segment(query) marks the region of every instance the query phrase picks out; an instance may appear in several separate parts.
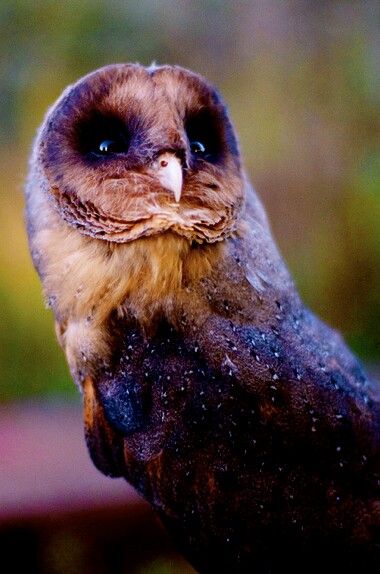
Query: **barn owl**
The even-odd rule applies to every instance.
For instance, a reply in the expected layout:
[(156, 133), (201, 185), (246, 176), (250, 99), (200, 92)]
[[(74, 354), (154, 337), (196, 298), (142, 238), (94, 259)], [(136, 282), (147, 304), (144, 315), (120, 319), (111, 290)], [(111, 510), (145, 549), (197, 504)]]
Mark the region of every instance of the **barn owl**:
[(93, 462), (105, 475), (125, 477), (154, 507), (184, 553), (199, 572), (267, 572), (317, 570), (348, 572), (360, 567), (380, 566), (380, 401), (377, 386), (370, 382), (338, 333), (321, 322), (303, 304), (272, 237), (263, 206), (244, 173), (235, 132), (221, 97), (205, 79), (181, 67), (120, 64), (98, 69), (67, 88), (47, 114), (34, 142), (26, 191), (26, 213), (31, 254), (56, 321), (56, 331), (74, 379), (83, 394), (85, 435)]

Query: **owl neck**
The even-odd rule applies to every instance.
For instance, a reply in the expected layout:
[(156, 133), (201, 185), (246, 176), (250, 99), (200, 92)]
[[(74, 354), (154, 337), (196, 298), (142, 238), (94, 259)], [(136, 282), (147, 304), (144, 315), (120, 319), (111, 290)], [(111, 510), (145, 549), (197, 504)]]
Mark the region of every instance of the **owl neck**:
[(148, 333), (154, 331), (158, 320), (163, 319), (181, 330), (184, 316), (198, 330), (206, 317), (213, 313), (241, 323), (243, 316), (245, 321), (256, 323), (260, 314), (266, 320), (277, 312), (276, 301), (291, 300), (298, 303), (298, 296), (288, 271), (272, 239), (266, 219), (253, 219), (248, 219), (241, 222), (234, 235), (226, 240), (214, 243), (194, 244), (187, 239), (171, 233), (141, 240), (123, 246), (118, 255), (124, 262), (122, 277), (124, 296), (118, 307), (120, 317), (133, 317)]
[(194, 244), (186, 238), (169, 232), (158, 236), (139, 240), (115, 250), (120, 252), (116, 255), (124, 261), (125, 280), (124, 297), (119, 307), (119, 313), (128, 317), (132, 316), (147, 330), (153, 327), (157, 319), (163, 317), (172, 323), (176, 322), (186, 300), (190, 298), (199, 300), (199, 283), (202, 278), (207, 277), (221, 255), (224, 247), (220, 244)]

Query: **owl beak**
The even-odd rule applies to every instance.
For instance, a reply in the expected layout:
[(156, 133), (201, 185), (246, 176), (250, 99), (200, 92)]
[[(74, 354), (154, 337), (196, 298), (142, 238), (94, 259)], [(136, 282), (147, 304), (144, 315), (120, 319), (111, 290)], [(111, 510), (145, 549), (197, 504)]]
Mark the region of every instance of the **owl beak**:
[(156, 172), (156, 175), (162, 186), (166, 189), (173, 192), (176, 203), (179, 203), (181, 197), (183, 178), (181, 161), (173, 153), (165, 152), (158, 157), (154, 164), (154, 168)]

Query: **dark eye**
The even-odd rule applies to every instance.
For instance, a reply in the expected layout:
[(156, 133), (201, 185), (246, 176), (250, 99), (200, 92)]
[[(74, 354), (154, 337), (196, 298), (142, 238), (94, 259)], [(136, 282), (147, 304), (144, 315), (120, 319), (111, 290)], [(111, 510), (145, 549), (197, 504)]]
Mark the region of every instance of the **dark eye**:
[(198, 141), (191, 141), (190, 144), (191, 153), (195, 155), (200, 156), (204, 155), (206, 152), (206, 148), (204, 144), (202, 142)]
[(98, 112), (94, 112), (77, 124), (74, 134), (75, 137), (74, 142), (75, 147), (88, 156), (108, 157), (119, 154), (126, 154), (129, 148), (131, 137), (128, 126), (121, 119), (111, 116), (104, 116)]
[(98, 149), (95, 153), (103, 155), (108, 155), (112, 153), (122, 153), (127, 151), (127, 147), (122, 140), (106, 139), (99, 144)]
[(193, 115), (189, 115), (185, 122), (185, 127), (193, 159), (201, 159), (213, 163), (217, 163), (222, 158), (223, 150), (221, 123), (218, 116), (208, 107)]

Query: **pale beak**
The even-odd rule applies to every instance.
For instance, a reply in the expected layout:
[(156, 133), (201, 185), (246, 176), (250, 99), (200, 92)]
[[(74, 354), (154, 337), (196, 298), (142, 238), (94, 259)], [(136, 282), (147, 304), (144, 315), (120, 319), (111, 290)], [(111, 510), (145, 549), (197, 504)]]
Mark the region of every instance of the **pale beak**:
[(165, 152), (156, 159), (153, 166), (157, 177), (162, 186), (172, 192), (177, 203), (180, 201), (182, 189), (183, 178), (181, 162), (173, 153)]

